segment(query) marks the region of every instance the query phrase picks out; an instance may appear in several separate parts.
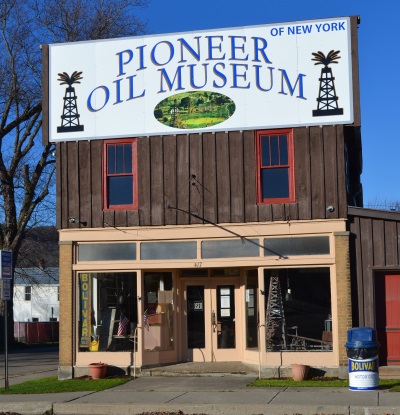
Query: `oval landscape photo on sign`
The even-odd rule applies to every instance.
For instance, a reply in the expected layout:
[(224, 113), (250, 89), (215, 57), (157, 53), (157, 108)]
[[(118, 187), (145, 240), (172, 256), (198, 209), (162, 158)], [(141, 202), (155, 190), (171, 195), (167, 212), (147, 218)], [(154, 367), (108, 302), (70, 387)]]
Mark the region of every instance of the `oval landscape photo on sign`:
[(176, 94), (165, 99), (158, 103), (154, 110), (154, 117), (161, 123), (170, 127), (182, 129), (195, 129), (204, 128), (218, 124), (230, 118), (233, 114), (236, 107), (234, 102), (228, 97), (222, 94), (204, 91), (193, 91), (184, 93)]

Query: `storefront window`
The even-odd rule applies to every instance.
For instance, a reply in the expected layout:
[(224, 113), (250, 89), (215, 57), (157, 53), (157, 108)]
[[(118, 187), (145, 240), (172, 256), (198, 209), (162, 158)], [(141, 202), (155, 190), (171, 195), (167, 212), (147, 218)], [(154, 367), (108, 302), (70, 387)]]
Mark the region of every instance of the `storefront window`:
[(288, 268), (286, 269), (268, 269), (264, 270), (265, 305), (266, 315), (265, 319), (266, 341), (266, 351), (295, 350), (310, 350), (321, 351), (332, 350), (331, 292), (330, 287), (330, 268)]
[(80, 311), (79, 326), (79, 351), (131, 351), (136, 341), (137, 311), (137, 282), (136, 273), (81, 273), (79, 277), (79, 307)]
[(173, 285), (172, 274), (168, 272), (146, 272), (144, 275), (144, 324), (143, 334), (144, 346), (145, 351), (150, 351), (173, 350), (174, 346), (173, 319)]
[(246, 271), (246, 296), (245, 300), (246, 312), (246, 348), (258, 348), (258, 305), (257, 301), (258, 295), (258, 273), (257, 269), (253, 270)]

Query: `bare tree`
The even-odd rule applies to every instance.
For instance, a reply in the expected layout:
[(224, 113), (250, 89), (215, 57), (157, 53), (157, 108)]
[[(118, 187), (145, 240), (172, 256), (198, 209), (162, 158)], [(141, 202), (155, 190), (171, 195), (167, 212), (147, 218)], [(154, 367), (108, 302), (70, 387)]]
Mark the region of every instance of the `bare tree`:
[(390, 211), (395, 212), (399, 212), (400, 210), (400, 200), (392, 199), (388, 199), (384, 198), (382, 199), (378, 197), (374, 197), (364, 205), (364, 207), (372, 209)]
[[(28, 229), (26, 232), (19, 251), (18, 260), (16, 264), (16, 268), (37, 268), (58, 267), (59, 265), (58, 232), (55, 226), (40, 226)], [(34, 285), (36, 281), (32, 281), (32, 285)]]
[[(0, 248), (13, 251), (14, 265), (17, 260), (21, 244), (29, 226), (54, 223), (54, 179), (55, 171), (54, 144), (41, 145), (42, 106), (41, 101), (41, 44), (138, 35), (146, 32), (146, 24), (135, 14), (140, 8), (146, 6), (149, 0), (60, 0), (56, 2), (52, 0), (1, 0), (0, 5)], [(4, 320), (4, 303), (0, 301), (0, 330), (1, 334)], [(8, 321), (12, 327), (12, 301), (10, 301)]]

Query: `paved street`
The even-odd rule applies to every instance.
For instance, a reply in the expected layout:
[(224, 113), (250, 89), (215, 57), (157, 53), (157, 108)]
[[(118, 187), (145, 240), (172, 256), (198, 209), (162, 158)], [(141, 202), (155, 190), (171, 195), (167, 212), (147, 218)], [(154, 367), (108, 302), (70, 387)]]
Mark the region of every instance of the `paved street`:
[[(58, 367), (58, 347), (54, 346), (55, 347), (32, 347), (20, 350), (9, 351), (8, 356), (8, 373), (9, 385), (22, 382), (30, 379), (48, 377), (57, 375)], [(5, 377), (5, 357), (4, 353), (0, 353), (0, 383), (1, 387), (4, 387)]]

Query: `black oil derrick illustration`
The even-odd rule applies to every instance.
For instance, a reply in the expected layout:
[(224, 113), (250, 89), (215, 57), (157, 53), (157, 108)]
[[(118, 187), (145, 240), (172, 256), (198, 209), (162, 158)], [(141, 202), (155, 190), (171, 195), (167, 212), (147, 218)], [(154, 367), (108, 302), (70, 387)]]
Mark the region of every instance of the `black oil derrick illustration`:
[(80, 116), (78, 112), (77, 103), (77, 97), (75, 94), (75, 89), (72, 85), (76, 83), (80, 83), (82, 72), (74, 71), (70, 77), (66, 72), (58, 73), (59, 77), (60, 85), (66, 84), (67, 85), (65, 92), (63, 109), (63, 113), (61, 116), (62, 121), (61, 126), (57, 127), (57, 132), (71, 132), (82, 131), (84, 130), (84, 126), (80, 124), (79, 120)]
[(319, 88), (319, 97), (317, 98), (318, 106), (316, 110), (313, 110), (313, 116), (342, 115), (343, 113), (343, 108), (338, 108), (338, 98), (336, 94), (333, 74), (332, 73), (332, 69), (328, 66), (331, 64), (338, 64), (337, 60), (341, 58), (339, 55), (340, 51), (331, 50), (326, 57), (323, 52), (311, 53), (315, 57), (311, 60), (316, 61), (315, 65), (321, 64), (325, 66), (321, 70), (321, 75), (319, 79), (320, 83)]

